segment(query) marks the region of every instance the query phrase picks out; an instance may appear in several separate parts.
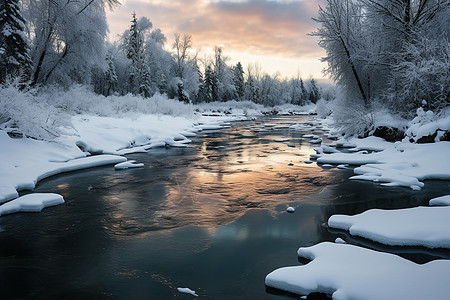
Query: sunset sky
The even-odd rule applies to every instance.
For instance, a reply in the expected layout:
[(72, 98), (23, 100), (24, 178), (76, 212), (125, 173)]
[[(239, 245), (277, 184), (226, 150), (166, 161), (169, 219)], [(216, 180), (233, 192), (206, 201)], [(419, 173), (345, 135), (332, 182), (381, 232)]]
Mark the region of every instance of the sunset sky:
[(316, 29), (317, 25), (311, 18), (317, 16), (319, 4), (323, 5), (324, 0), (121, 0), (122, 5), (114, 10), (107, 13), (110, 30), (110, 39), (115, 40), (120, 33), (129, 28), (132, 12), (136, 12), (138, 18), (144, 16), (150, 19), (154, 28), (160, 28), (169, 40), (165, 48), (170, 49), (173, 42), (174, 32), (192, 34), (194, 48), (199, 49), (206, 54), (210, 54), (215, 45), (223, 47), (224, 54), (231, 58), (230, 64), (234, 64), (239, 61), (245, 66), (249, 63), (259, 62), (262, 67), (262, 71), (272, 75), (279, 71), (282, 77), (295, 77), (299, 73), (305, 80), (311, 76), (318, 79), (323, 77), (322, 70), (325, 65), (318, 60), (324, 55), (324, 51), (317, 44), (317, 39), (306, 35)]

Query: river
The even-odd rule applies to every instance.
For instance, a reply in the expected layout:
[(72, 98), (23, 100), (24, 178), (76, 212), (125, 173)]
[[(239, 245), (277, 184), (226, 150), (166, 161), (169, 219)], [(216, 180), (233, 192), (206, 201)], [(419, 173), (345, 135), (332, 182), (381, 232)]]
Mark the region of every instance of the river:
[[(405, 248), (387, 247), (361, 239), (353, 238), (343, 232), (330, 230), (326, 225), (328, 217), (335, 213), (356, 214), (371, 208), (400, 208), (427, 205), (428, 199), (450, 193), (450, 183), (446, 181), (427, 181), (421, 192), (395, 187), (383, 187), (374, 183), (347, 180), (353, 173), (352, 169), (337, 169), (305, 163), (314, 151), (305, 134), (324, 135), (320, 128), (304, 131), (289, 129), (290, 124), (310, 118), (310, 116), (264, 118), (253, 121), (232, 123), (229, 129), (200, 133), (187, 148), (160, 148), (126, 156), (145, 164), (144, 168), (116, 171), (110, 166), (63, 174), (40, 181), (34, 192), (54, 192), (64, 196), (65, 204), (44, 209), (42, 213), (21, 213), (0, 217), (0, 294), (3, 299), (194, 299), (192, 295), (179, 293), (176, 287), (187, 287), (196, 291), (200, 299), (286, 299), (299, 297), (265, 288), (264, 277), (276, 268), (299, 264), (296, 254), (298, 248), (341, 237), (354, 244), (394, 253), (420, 263), (441, 257), (450, 258), (449, 251), (409, 247)], [(286, 213), (287, 206), (295, 207), (295, 213)]]

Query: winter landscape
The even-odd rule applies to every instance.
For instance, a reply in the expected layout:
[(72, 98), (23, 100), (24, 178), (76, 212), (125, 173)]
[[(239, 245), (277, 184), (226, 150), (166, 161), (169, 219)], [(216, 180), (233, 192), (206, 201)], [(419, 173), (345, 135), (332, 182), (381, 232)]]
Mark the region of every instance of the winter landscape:
[(0, 279), (1, 299), (381, 299), (450, 299), (450, 251), (450, 0), (217, 0), (167, 1), (105, 0), (0, 0)]

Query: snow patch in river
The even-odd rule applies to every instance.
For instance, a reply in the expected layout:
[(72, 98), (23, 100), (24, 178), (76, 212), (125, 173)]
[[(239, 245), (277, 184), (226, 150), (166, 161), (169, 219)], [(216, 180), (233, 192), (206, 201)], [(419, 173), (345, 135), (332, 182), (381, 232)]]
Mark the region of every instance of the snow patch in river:
[(373, 300), (388, 299), (410, 299), (421, 300), (426, 299), (443, 300), (447, 299), (450, 292), (450, 286), (447, 279), (450, 274), (450, 260), (437, 260), (421, 265), (412, 262), (395, 255), (371, 250), (352, 245), (327, 242), (323, 242), (314, 246), (298, 249), (298, 256), (312, 261), (305, 265), (280, 268), (267, 275), (265, 281), (267, 286), (301, 295), (306, 295), (316, 292), (324, 293), (332, 296), (334, 300), (355, 299)]
[(58, 194), (48, 193), (37, 193), (33, 194), (29, 194), (18, 198), (8, 202), (0, 206), (0, 216), (13, 213), (20, 212), (39, 212), (46, 207), (52, 206), (64, 203), (64, 200), (62, 196)]

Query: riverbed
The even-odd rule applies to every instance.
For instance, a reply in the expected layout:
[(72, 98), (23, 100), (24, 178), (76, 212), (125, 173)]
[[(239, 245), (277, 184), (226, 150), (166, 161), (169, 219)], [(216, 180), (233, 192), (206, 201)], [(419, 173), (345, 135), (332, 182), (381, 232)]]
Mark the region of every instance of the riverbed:
[[(398, 254), (411, 260), (421, 263), (437, 258), (450, 258), (449, 250), (387, 247), (361, 239), (351, 237), (342, 232), (329, 229), (325, 224), (332, 214), (356, 214), (372, 208), (391, 209), (427, 205), (429, 199), (450, 193), (450, 183), (446, 181), (426, 181), (425, 187), (419, 191), (398, 187), (384, 187), (374, 183), (347, 180), (353, 173), (352, 168), (340, 169), (309, 162), (314, 147), (304, 135), (315, 134), (327, 141), (321, 128), (312, 126), (307, 130), (296, 130), (289, 127), (296, 122), (309, 120), (310, 116), (291, 117), (269, 117), (251, 121), (230, 123), (230, 128), (218, 131), (204, 131), (186, 148), (159, 148), (126, 156), (144, 164), (143, 168), (116, 171), (110, 166), (63, 174), (39, 182), (34, 192), (54, 192), (64, 196), (65, 204), (45, 209), (41, 214), (15, 214), (0, 217), (0, 288), (2, 299), (191, 299), (192, 295), (179, 293), (176, 287), (187, 287), (195, 291), (200, 299), (286, 299), (299, 297), (267, 289), (264, 284), (264, 277), (275, 268), (303, 263), (298, 261), (296, 251), (299, 247), (310, 246), (323, 241), (334, 241), (338, 236), (351, 243)], [(295, 207), (295, 213), (287, 213), (286, 207)]]

